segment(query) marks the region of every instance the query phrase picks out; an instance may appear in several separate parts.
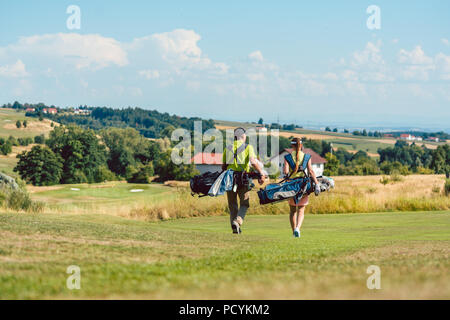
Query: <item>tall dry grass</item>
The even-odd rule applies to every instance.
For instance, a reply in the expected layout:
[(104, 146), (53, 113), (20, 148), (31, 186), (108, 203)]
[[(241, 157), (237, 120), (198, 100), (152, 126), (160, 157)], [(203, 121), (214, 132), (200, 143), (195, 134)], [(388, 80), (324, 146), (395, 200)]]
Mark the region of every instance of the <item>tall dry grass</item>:
[[(399, 181), (386, 184), (381, 183), (382, 176), (363, 176), (335, 177), (336, 188), (329, 192), (322, 193), (319, 197), (311, 196), (306, 212), (318, 214), (323, 213), (346, 213), (369, 212), (402, 211), (419, 211), (450, 210), (450, 198), (442, 192), (436, 193), (435, 189), (444, 190), (445, 177), (437, 175), (410, 175)], [(208, 197), (199, 198), (190, 196), (189, 184), (172, 182), (167, 184), (174, 186), (175, 199), (160, 202), (156, 204), (146, 204), (140, 207), (131, 209), (125, 216), (151, 220), (204, 216), (225, 215), (229, 212), (227, 206), (226, 197), (222, 196), (214, 198)], [(251, 207), (248, 214), (271, 215), (288, 213), (288, 205), (286, 201), (269, 205), (260, 205), (256, 192), (260, 188), (256, 187), (251, 193)]]

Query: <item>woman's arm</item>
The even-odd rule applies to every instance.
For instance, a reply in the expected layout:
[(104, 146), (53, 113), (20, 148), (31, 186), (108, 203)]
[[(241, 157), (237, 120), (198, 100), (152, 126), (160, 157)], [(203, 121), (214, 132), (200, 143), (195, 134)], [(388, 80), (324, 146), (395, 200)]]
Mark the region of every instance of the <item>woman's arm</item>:
[(284, 163), (283, 172), (286, 177), (289, 173), (289, 165), (287, 161), (286, 160), (285, 158)]
[(315, 174), (314, 170), (312, 169), (311, 158), (308, 162), (307, 166), (308, 172), (312, 178), (316, 185), (317, 183), (318, 185), (318, 181)]

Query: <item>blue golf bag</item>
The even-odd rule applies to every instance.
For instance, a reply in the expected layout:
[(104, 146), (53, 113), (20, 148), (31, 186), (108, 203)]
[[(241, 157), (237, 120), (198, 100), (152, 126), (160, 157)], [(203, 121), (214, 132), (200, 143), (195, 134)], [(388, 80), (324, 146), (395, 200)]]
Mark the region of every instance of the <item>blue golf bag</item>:
[[(257, 193), (261, 204), (273, 203), (293, 198), (296, 205), (303, 196), (308, 195), (315, 190), (315, 184), (306, 172), (308, 162), (311, 157), (309, 154), (305, 154), (302, 165), (299, 166), (299, 170), (304, 172), (304, 177), (296, 178), (291, 180), (287, 178), (280, 182), (267, 185), (264, 189), (260, 189)], [(331, 178), (323, 176), (317, 178), (321, 192), (327, 191), (334, 187), (334, 180)], [(295, 168), (295, 163), (290, 153), (284, 157), (288, 164), (292, 169)]]
[(310, 178), (306, 177), (307, 178), (298, 178), (291, 180), (284, 181), (280, 183), (275, 183), (267, 185), (265, 188), (257, 192), (259, 198), (260, 204), (264, 204), (273, 203), (293, 198), (296, 205), (300, 199), (305, 195), (309, 195), (314, 189), (314, 184)]

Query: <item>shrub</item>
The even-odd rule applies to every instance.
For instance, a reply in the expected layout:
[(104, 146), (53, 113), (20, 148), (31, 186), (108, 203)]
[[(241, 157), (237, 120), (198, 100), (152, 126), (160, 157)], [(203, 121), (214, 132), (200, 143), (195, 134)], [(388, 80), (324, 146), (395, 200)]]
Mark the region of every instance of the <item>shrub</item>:
[(450, 195), (450, 179), (446, 179), (446, 181), (444, 187), (444, 193), (447, 197), (448, 196)]
[(395, 170), (391, 173), (390, 177), (390, 181), (395, 182), (399, 182), (403, 181), (403, 179), (399, 172), (396, 170)]
[(388, 184), (390, 180), (389, 177), (383, 175), (381, 179), (380, 178), (380, 183), (384, 185)]
[(38, 135), (34, 137), (34, 142), (37, 144), (44, 144), (45, 142), (45, 138), (44, 134), (40, 134), (42, 135)]
[(94, 181), (97, 182), (113, 181), (117, 180), (117, 176), (111, 171), (109, 169), (106, 165), (104, 165), (97, 168), (94, 174)]
[(127, 182), (132, 183), (148, 183), (150, 182), (150, 178), (154, 175), (154, 171), (153, 166), (150, 162), (149, 164), (141, 166), (138, 170), (133, 173), (127, 178)]
[(44, 204), (40, 202), (36, 202), (32, 200), (29, 195), (25, 190), (21, 188), (17, 189), (13, 189), (3, 183), (0, 183), (0, 203), (3, 207), (17, 211), (37, 212), (41, 212), (44, 208)]

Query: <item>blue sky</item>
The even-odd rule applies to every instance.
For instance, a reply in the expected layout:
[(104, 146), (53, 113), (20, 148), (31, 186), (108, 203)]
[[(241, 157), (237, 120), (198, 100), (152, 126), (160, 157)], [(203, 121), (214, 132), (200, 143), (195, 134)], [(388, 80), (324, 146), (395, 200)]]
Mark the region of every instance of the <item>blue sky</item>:
[[(0, 5), (0, 102), (41, 102), (63, 106), (85, 105), (121, 107), (136, 106), (190, 116), (230, 120), (255, 121), (261, 116), (267, 121), (293, 122), (304, 125), (318, 123), (347, 126), (402, 126), (450, 130), (450, 2), (444, 1), (314, 1), (213, 1), (98, 1), (3, 1)], [(81, 11), (81, 29), (69, 30), (65, 24), (69, 16), (65, 11), (69, 5), (77, 5)], [(376, 5), (380, 8), (381, 30), (369, 30), (366, 25), (368, 5)]]

